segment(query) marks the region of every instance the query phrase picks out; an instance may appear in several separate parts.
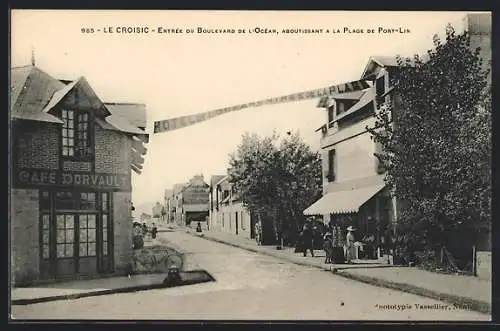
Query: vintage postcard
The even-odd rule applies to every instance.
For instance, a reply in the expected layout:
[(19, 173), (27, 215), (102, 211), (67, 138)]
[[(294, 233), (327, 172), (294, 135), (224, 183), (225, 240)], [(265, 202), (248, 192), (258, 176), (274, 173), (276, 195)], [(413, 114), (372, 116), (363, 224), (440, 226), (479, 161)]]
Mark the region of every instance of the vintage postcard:
[(491, 12), (305, 11), (57, 10), (11, 10), (10, 15), (10, 264), (10, 316), (12, 322), (34, 319), (261, 321), (295, 320), (348, 321), (491, 321)]

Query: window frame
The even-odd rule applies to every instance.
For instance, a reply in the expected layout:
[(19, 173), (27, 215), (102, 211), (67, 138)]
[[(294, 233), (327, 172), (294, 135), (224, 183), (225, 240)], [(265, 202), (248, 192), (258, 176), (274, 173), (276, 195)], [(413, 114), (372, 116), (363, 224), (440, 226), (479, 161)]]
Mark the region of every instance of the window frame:
[[(111, 250), (113, 246), (112, 244), (113, 238), (112, 239), (113, 231), (112, 232), (111, 203), (112, 195), (110, 192), (100, 191), (99, 194), (99, 204), (98, 208), (101, 219), (101, 225), (99, 229), (101, 237), (100, 240), (101, 244), (101, 253), (103, 257), (107, 257), (112, 256)], [(104, 235), (106, 232), (106, 236)]]
[(376, 98), (376, 100), (378, 103), (382, 103), (384, 98), (383, 97), (386, 91), (386, 75), (384, 74), (376, 79), (375, 82)]
[(337, 100), (335, 110), (337, 118), (338, 117), (342, 114), (346, 112), (348, 107), (347, 108), (344, 100)]
[[(79, 228), (78, 231), (79, 235), (78, 242), (78, 258), (96, 257), (97, 255), (98, 237), (97, 233), (98, 229), (97, 219), (98, 215), (94, 213), (85, 213), (83, 214), (79, 214), (78, 217)], [(89, 227), (89, 216), (93, 216), (94, 221), (93, 223), (93, 227)], [(89, 240), (89, 233), (93, 230), (94, 233), (93, 240)], [(94, 248), (93, 253), (89, 253), (90, 251), (89, 247), (91, 247), (92, 243)], [(85, 248), (85, 254), (82, 254), (82, 244)], [(82, 234), (85, 233), (85, 240), (82, 240)], [(82, 227), (83, 223), (86, 225)]]
[(329, 107), (327, 111), (328, 111), (328, 128), (329, 128), (333, 127), (335, 119), (336, 119), (336, 107), (333, 105)]
[(336, 151), (335, 149), (332, 149), (328, 150), (328, 169), (327, 178), (329, 182), (331, 182), (335, 181), (336, 173)]
[[(92, 111), (87, 110), (77, 109), (70, 107), (64, 107), (59, 110), (59, 115), (63, 122), (59, 136), (60, 138), (60, 154), (63, 160), (78, 161), (83, 161), (87, 162), (91, 160), (94, 154), (94, 133), (93, 126), (94, 120)], [(86, 130), (81, 130), (79, 125), (83, 122), (81, 118), (82, 116), (86, 116)], [(66, 120), (71, 118), (72, 122), (72, 131), (67, 127)], [(65, 148), (71, 148), (74, 154), (65, 154)], [(85, 141), (86, 147), (80, 147), (81, 141)], [(80, 139), (80, 135), (83, 131), (85, 135), (84, 139)], [(64, 142), (69, 142), (70, 138), (73, 143), (72, 145)], [(72, 116), (65, 116), (66, 112)], [(81, 151), (87, 151), (84, 153)]]

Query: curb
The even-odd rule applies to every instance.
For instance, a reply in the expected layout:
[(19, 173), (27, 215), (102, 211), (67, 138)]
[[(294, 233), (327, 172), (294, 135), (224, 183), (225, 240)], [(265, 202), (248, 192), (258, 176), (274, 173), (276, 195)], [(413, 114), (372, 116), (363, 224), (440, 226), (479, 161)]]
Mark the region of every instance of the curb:
[(80, 299), (80, 298), (100, 296), (104, 295), (128, 293), (150, 290), (183, 286), (208, 282), (216, 280), (209, 273), (204, 270), (194, 270), (187, 272), (189, 273), (202, 272), (208, 276), (204, 279), (188, 279), (179, 284), (169, 285), (161, 283), (159, 284), (155, 284), (139, 285), (119, 288), (96, 291), (87, 292), (53, 296), (23, 299), (17, 299), (11, 300), (11, 305), (27, 305), (55, 301)]
[[(301, 261), (291, 257), (278, 253), (274, 251), (264, 250), (260, 250), (256, 248), (245, 246), (224, 241), (220, 239), (204, 236), (197, 236), (197, 237), (216, 242), (224, 244), (230, 246), (265, 255), (269, 256), (290, 262), (299, 265), (316, 268), (327, 271), (331, 271), (331, 266), (327, 265), (318, 265), (312, 264), (306, 261)], [(348, 267), (336, 267), (337, 270), (346, 270), (351, 269)], [(390, 268), (394, 266), (388, 265), (386, 266), (377, 266), (377, 268)]]
[[(149, 290), (171, 287), (163, 284), (150, 284), (146, 285), (140, 285), (111, 289), (70, 294), (41, 297), (36, 298), (16, 299), (11, 299), (11, 305), (25, 305), (62, 300), (71, 300), (88, 297), (114, 294), (135, 292)], [(184, 266), (185, 252), (181, 248), (174, 244), (173, 244), (166, 240), (158, 240), (164, 245), (172, 249), (182, 260), (182, 267)], [(191, 284), (193, 282), (189, 281), (187, 282), (176, 286), (182, 286)], [(145, 273), (133, 273), (133, 275), (142, 275)]]
[(23, 299), (17, 299), (11, 300), (11, 305), (26, 305), (53, 301), (64, 300), (71, 300), (88, 297), (106, 295), (122, 293), (134, 292), (162, 288), (167, 287), (162, 284), (153, 284), (151, 285), (145, 285), (113, 289), (97, 291), (79, 293), (73, 294), (52, 296), (35, 298)]
[(393, 282), (377, 278), (359, 275), (355, 275), (350, 273), (346, 270), (335, 273), (335, 275), (375, 286), (387, 288), (437, 300), (443, 301), (454, 305), (459, 309), (473, 310), (474, 311), (486, 314), (491, 314), (491, 305), (490, 303), (466, 297), (457, 296), (452, 294), (443, 293), (430, 290), (420, 287), (408, 284)]
[[(336, 268), (338, 272), (335, 272), (334, 275), (372, 285), (400, 291), (446, 302), (457, 306), (457, 308), (462, 308), (486, 314), (491, 314), (491, 304), (487, 302), (482, 301), (465, 297), (458, 296), (451, 294), (437, 292), (413, 285), (402, 283), (397, 283), (377, 278), (359, 275), (355, 275), (348, 272), (348, 268)], [(235, 247), (285, 260), (292, 263), (304, 266), (313, 267), (331, 272), (330, 266), (322, 266), (311, 264), (307, 262), (301, 262), (273, 252), (257, 249), (224, 241), (220, 239), (213, 238), (205, 236), (196, 236), (201, 238)]]

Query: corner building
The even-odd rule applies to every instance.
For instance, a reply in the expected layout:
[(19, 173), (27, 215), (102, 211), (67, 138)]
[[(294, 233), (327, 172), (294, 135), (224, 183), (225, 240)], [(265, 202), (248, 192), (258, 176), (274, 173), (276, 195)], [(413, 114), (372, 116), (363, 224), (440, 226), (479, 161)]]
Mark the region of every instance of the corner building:
[(148, 137), (145, 131), (146, 122), (145, 105), (139, 104), (103, 103), (83, 77), (73, 81), (57, 80), (35, 66), (11, 68), (11, 168), (10, 221), (11, 281), (16, 285), (28, 284), (54, 280), (87, 278), (110, 274), (123, 274), (127, 271), (132, 249), (131, 184), (131, 169), (140, 175)]

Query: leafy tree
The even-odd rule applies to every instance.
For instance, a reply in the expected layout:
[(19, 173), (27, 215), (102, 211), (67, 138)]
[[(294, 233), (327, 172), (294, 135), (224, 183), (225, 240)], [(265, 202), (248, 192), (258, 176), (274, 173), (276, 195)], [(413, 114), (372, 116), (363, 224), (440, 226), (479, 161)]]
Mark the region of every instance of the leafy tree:
[(230, 155), (229, 179), (247, 209), (255, 214), (264, 222), (272, 222), (274, 232), (280, 245), (284, 234), (293, 242), (298, 228), (303, 220), (302, 211), (321, 196), (322, 185), (321, 178), (321, 160), (318, 152), (313, 152), (309, 146), (304, 143), (298, 133), (291, 134), (280, 142), (277, 134), (262, 138), (255, 134), (244, 133), (240, 144), (235, 152)]
[[(378, 109), (375, 127), (368, 128), (374, 140), (382, 145), (383, 153), (376, 154), (386, 171), (386, 182), (398, 199), (398, 230), (400, 239), (399, 246), (409, 254), (413, 251), (427, 251), (432, 258), (440, 247), (467, 249), (466, 254), (470, 255), (470, 248), (477, 240), (480, 233), (488, 230), (491, 219), (490, 201), (491, 197), (491, 128), (491, 96), (487, 79), (488, 71), (483, 69), (483, 64), (479, 54), (480, 49), (471, 50), (468, 33), (456, 34), (450, 24), (446, 30), (446, 42), (442, 44), (438, 37), (434, 36), (434, 49), (428, 51), (426, 60), (416, 54), (412, 60), (398, 57), (399, 68), (394, 72), (392, 84), (396, 87), (392, 99)], [(459, 250), (449, 249), (457, 254)]]

